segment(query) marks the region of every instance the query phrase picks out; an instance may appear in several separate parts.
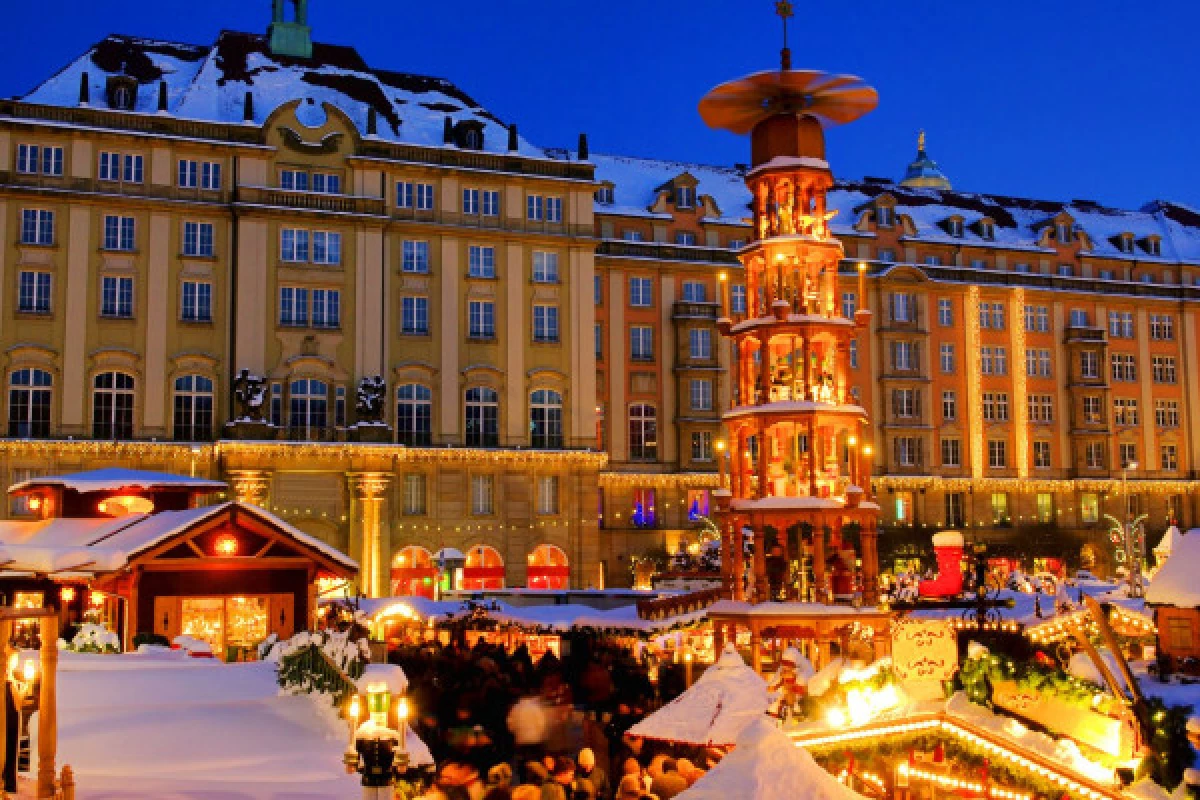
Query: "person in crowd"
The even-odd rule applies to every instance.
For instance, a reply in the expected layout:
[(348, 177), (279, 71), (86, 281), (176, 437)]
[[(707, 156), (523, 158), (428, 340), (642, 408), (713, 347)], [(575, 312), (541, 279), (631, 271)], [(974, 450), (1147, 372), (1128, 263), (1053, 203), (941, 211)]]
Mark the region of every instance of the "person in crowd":
[(584, 748), (579, 753), (577, 763), (577, 776), (588, 779), (594, 788), (594, 795), (601, 800), (607, 800), (610, 794), (607, 775), (604, 769), (597, 766), (595, 752), (590, 748)]
[(688, 788), (687, 780), (677, 771), (677, 764), (675, 760), (665, 756), (658, 764), (659, 768), (656, 773), (652, 773), (652, 780), (651, 791), (662, 800), (670, 800)]

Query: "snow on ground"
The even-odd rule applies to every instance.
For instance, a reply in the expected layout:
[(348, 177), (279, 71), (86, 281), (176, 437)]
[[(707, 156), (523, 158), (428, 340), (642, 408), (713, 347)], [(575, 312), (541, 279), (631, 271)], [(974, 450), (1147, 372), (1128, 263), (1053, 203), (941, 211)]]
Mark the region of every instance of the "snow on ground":
[(319, 712), (312, 697), (280, 696), (272, 663), (229, 664), (160, 651), (123, 655), (60, 654), (58, 764), (70, 764), (77, 777), (79, 800), (285, 800), (339, 800), (360, 795), (357, 776), (344, 774), (341, 759), (348, 731), (333, 715)]

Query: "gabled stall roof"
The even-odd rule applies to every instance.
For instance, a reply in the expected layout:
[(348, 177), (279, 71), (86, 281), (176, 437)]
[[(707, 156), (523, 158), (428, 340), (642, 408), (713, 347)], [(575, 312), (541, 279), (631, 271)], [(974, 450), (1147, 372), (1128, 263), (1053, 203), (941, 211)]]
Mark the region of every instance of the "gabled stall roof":
[(114, 467), (54, 476), (37, 477), (11, 485), (8, 490), (10, 494), (22, 494), (35, 489), (51, 487), (73, 490), (83, 493), (102, 491), (118, 491), (130, 489), (151, 491), (156, 490), (166, 490), (221, 491), (227, 489), (227, 484), (220, 481), (174, 474)]

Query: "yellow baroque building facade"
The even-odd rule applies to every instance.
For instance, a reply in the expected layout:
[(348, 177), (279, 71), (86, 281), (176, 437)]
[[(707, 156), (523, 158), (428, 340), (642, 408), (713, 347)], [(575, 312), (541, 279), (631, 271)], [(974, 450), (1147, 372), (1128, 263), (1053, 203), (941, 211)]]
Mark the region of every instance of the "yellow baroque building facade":
[[(276, 20), (267, 36), (229, 32), (203, 47), (111, 35), (18, 100), (0, 101), (0, 319), (4, 424), (0, 468), (6, 481), (115, 464), (225, 478), (238, 496), (260, 504), (358, 558), (368, 594), (417, 589), (434, 553), (461, 560), (461, 586), (629, 586), (636, 557), (653, 550), (674, 551), (706, 514), (724, 444), (719, 420), (730, 402), (729, 353), (715, 332), (723, 296), (735, 318), (746, 297), (735, 252), (754, 237), (743, 170), (601, 154), (538, 148), (447, 80), (370, 68), (352, 48), (311, 42), (305, 22)], [(1101, 547), (1105, 514), (1119, 514), (1125, 496), (1159, 528), (1168, 515), (1193, 522), (1200, 384), (1195, 365), (1200, 215), (1167, 202), (1132, 211), (955, 192), (922, 149), (904, 181), (841, 181), (828, 195), (843, 248), (841, 303), (874, 311), (872, 330), (851, 350), (853, 385), (872, 415), (876, 488), (883, 506), (881, 548), (949, 525), (992, 538)]]

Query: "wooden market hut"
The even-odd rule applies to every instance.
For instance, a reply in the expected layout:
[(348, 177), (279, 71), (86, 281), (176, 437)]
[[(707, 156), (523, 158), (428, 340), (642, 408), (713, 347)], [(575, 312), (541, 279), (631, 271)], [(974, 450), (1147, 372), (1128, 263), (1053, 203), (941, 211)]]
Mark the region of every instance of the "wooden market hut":
[(317, 583), (320, 578), (349, 579), (357, 573), (357, 564), (338, 550), (302, 532), (262, 508), (239, 501), (201, 505), (225, 484), (181, 476), (117, 469), (29, 480), (10, 488), (10, 494), (26, 497), (33, 518), (0, 522), (0, 591), (9, 605), (58, 607), (63, 622), (76, 622), (91, 608), (117, 631), (128, 649), (137, 633), (157, 633), (171, 640), (182, 634), (208, 642), (219, 657), (243, 657), (272, 632), (284, 638), (310, 626), (315, 615)]

